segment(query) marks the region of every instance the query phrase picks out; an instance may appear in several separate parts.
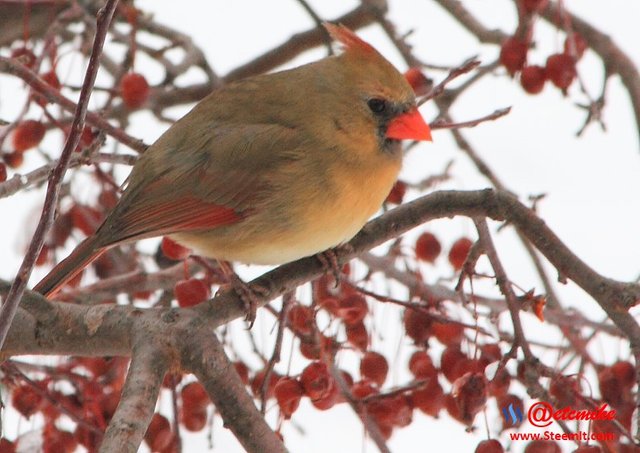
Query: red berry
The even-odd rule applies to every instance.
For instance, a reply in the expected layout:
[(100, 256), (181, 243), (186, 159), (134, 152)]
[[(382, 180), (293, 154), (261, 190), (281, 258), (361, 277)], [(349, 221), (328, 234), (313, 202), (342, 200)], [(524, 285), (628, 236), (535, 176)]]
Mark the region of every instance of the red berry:
[(19, 413), (28, 418), (40, 409), (43, 398), (31, 385), (25, 385), (27, 384), (14, 388), (11, 394), (11, 404)]
[(111, 366), (109, 361), (102, 357), (79, 357), (76, 359), (77, 365), (84, 367), (95, 379), (104, 375), (110, 370)]
[(602, 453), (603, 451), (599, 446), (595, 445), (581, 445), (581, 446), (574, 450), (573, 453)]
[(47, 72), (40, 75), (41, 78), (49, 85), (56, 90), (60, 90), (61, 86), (61, 84), (54, 70), (52, 70)]
[(431, 332), (439, 342), (446, 346), (460, 344), (464, 336), (464, 327), (460, 324), (452, 322), (447, 323), (433, 322), (431, 326)]
[(495, 439), (488, 439), (480, 442), (475, 449), (475, 453), (504, 453), (504, 449), (500, 443), (500, 442)]
[(312, 362), (301, 372), (300, 381), (305, 393), (311, 400), (319, 399), (327, 395), (331, 390), (334, 385), (333, 379), (331, 377), (326, 364), (325, 363), (316, 361), (317, 362)]
[(373, 351), (367, 351), (364, 355), (360, 363), (360, 374), (363, 379), (368, 379), (378, 384), (378, 386), (382, 386), (386, 379), (389, 369), (388, 363), (386, 359), (383, 355)]
[(120, 88), (123, 101), (126, 106), (132, 109), (141, 107), (146, 101), (149, 95), (149, 91), (150, 91), (148, 83), (143, 75), (136, 73), (129, 73), (124, 75), (120, 84)]
[[(92, 144), (94, 140), (97, 136), (97, 132), (94, 132), (92, 128), (88, 126), (84, 126), (80, 135), (80, 139), (74, 151), (77, 152), (81, 152)], [(71, 125), (64, 128), (65, 138), (67, 138), (71, 130)]]
[(563, 53), (561, 54), (555, 54), (548, 57), (546, 63), (546, 73), (548, 78), (560, 89), (565, 90), (570, 86), (577, 75), (577, 73), (574, 59), (568, 54)]
[(289, 419), (293, 413), (297, 410), (301, 399), (304, 393), (302, 386), (297, 380), (289, 377), (282, 377), (275, 386), (274, 391), (275, 397), (278, 403), (281, 412), (285, 419)]
[(469, 253), (473, 243), (469, 238), (463, 237), (454, 242), (449, 252), (448, 257), (450, 263), (455, 270), (460, 270), (462, 267)]
[(521, 3), (525, 13), (531, 14), (539, 12), (545, 8), (549, 0), (522, 0)]
[(161, 249), (164, 255), (169, 259), (178, 261), (183, 260), (190, 256), (192, 252), (191, 249), (185, 247), (179, 244), (172, 239), (167, 236), (163, 236), (161, 243)]
[(416, 242), (415, 249), (416, 257), (421, 260), (428, 262), (433, 263), (440, 253), (442, 249), (441, 245), (439, 241), (436, 236), (429, 232), (421, 233)]
[(492, 363), (501, 359), (502, 357), (502, 353), (498, 344), (485, 344), (481, 346), (481, 355), (480, 360), (486, 364)]
[(400, 205), (402, 203), (407, 187), (405, 182), (399, 180), (395, 182), (395, 183), (387, 197), (385, 201), (388, 203)]
[(512, 75), (521, 69), (525, 65), (528, 47), (527, 43), (516, 37), (509, 37), (502, 45), (499, 58), (501, 63), (508, 71)]
[[(251, 382), (251, 388), (253, 393), (255, 397), (262, 398), (263, 384), (265, 378), (266, 370), (264, 369), (257, 372)], [(274, 396), (274, 392), (275, 386), (281, 377), (276, 372), (272, 371), (269, 374), (269, 379), (267, 383), (265, 398), (269, 399)]]
[(483, 409), (487, 400), (488, 383), (486, 378), (483, 373), (472, 373), (470, 372), (457, 379), (453, 384), (451, 393), (459, 409), (459, 413), (462, 421), (468, 424), (472, 423), (477, 413)]
[(404, 313), (403, 320), (406, 334), (417, 344), (422, 344), (427, 341), (431, 333), (430, 328), (432, 323), (432, 319), (428, 314), (421, 310), (407, 308)]
[(634, 366), (630, 362), (626, 361), (618, 361), (611, 366), (612, 372), (623, 387), (630, 388), (634, 386), (636, 382), (636, 371)]
[(98, 201), (101, 207), (105, 208), (107, 210), (111, 210), (117, 204), (118, 200), (115, 190), (105, 188), (105, 189), (101, 191), (98, 197)]
[(1, 162), (0, 163), (0, 182), (2, 182), (6, 181), (7, 177), (7, 169), (5, 164)]
[(345, 329), (346, 333), (347, 341), (352, 345), (363, 352), (367, 350), (369, 343), (369, 336), (364, 323), (362, 322), (352, 324), (350, 325), (346, 325)]
[(528, 443), (524, 450), (524, 453), (561, 453), (561, 449), (556, 442), (552, 441), (542, 440), (535, 440)]
[(423, 379), (431, 379), (437, 377), (437, 370), (433, 364), (431, 357), (424, 351), (415, 351), (410, 358), (408, 366), (410, 371), (416, 379), (422, 380)]
[(314, 329), (314, 313), (311, 307), (299, 304), (295, 304), (289, 311), (287, 314), (288, 323), (292, 330), (298, 334), (303, 335), (310, 335)]
[(154, 413), (146, 432), (144, 438), (149, 447), (153, 451), (160, 451), (167, 447), (173, 439), (170, 423), (166, 417), (158, 413)]
[(550, 381), (549, 391), (550, 395), (554, 397), (555, 401), (555, 405), (559, 407), (564, 406), (572, 406), (576, 404), (577, 396), (581, 394), (580, 383), (577, 376), (569, 376), (559, 375), (553, 377)]
[(509, 389), (511, 381), (511, 376), (508, 371), (504, 368), (496, 373), (489, 383), (489, 393), (493, 396), (497, 397), (501, 397), (506, 395)]
[(121, 397), (120, 392), (112, 392), (104, 396), (104, 397), (100, 402), (100, 406), (103, 416), (107, 422), (110, 421), (113, 416), (120, 401)]
[(404, 76), (409, 84), (413, 89), (416, 96), (422, 96), (426, 95), (430, 91), (432, 84), (432, 80), (426, 77), (420, 69), (414, 67), (405, 72)]
[(369, 396), (379, 394), (379, 391), (370, 381), (365, 380), (359, 381), (354, 383), (351, 387), (351, 392), (354, 398), (359, 399), (363, 399)]
[(0, 453), (15, 453), (16, 451), (16, 446), (14, 442), (7, 439), (3, 437), (4, 438), (0, 438)]
[(61, 431), (53, 427), (53, 425), (47, 425), (43, 431), (43, 447), (42, 449), (43, 453), (72, 453), (76, 450), (78, 443), (73, 433), (66, 431)]
[(313, 406), (317, 409), (323, 411), (327, 410), (331, 408), (343, 400), (339, 390), (338, 386), (334, 384), (331, 387), (329, 392), (321, 397), (312, 401)]
[(192, 382), (185, 385), (180, 391), (183, 407), (188, 408), (188, 410), (206, 409), (210, 402), (209, 396), (203, 386), (198, 382)]
[(325, 310), (334, 316), (338, 316), (338, 306), (340, 305), (340, 301), (336, 297), (330, 296), (320, 298), (317, 302), (317, 305)]
[(456, 368), (459, 363), (469, 359), (460, 349), (460, 345), (449, 345), (443, 352), (442, 351), (440, 369), (445, 376), (451, 383), (461, 376), (456, 373)]
[[(61, 84), (54, 70), (52, 70), (47, 72), (40, 75), (44, 82), (45, 82), (52, 88), (56, 91), (59, 91), (61, 87)], [(49, 101), (46, 97), (38, 93), (34, 92), (32, 95), (32, 99), (41, 106), (43, 107), (47, 105)]]
[(377, 398), (370, 401), (366, 404), (368, 414), (372, 416), (379, 425), (388, 425), (400, 427), (408, 426), (412, 420), (412, 407), (408, 398), (404, 395), (389, 395), (381, 398)]
[(7, 166), (11, 168), (18, 168), (23, 164), (24, 160), (24, 154), (21, 152), (13, 152), (11, 153), (7, 153), (2, 156)]
[(625, 398), (624, 389), (611, 367), (604, 367), (598, 374), (599, 387), (602, 399), (614, 407), (619, 408), (623, 403)]
[(425, 386), (417, 388), (410, 393), (410, 400), (412, 407), (421, 411), (424, 413), (433, 417), (437, 417), (440, 411), (445, 406), (445, 396), (442, 387), (439, 383), (437, 377), (433, 377)]
[(44, 244), (36, 260), (36, 266), (41, 266), (47, 263), (48, 262), (50, 253), (50, 249), (48, 245)]
[(46, 128), (41, 122), (33, 120), (27, 120), (17, 125), (12, 134), (12, 143), (14, 151), (19, 152), (23, 152), (28, 149), (37, 146), (42, 140), (46, 132)]
[(74, 204), (69, 211), (73, 225), (76, 228), (83, 232), (86, 236), (93, 234), (100, 224), (102, 220), (102, 213), (96, 209), (90, 206), (78, 204)]
[(207, 300), (211, 297), (211, 291), (210, 286), (201, 279), (194, 278), (190, 278), (186, 280), (181, 280), (176, 283), (174, 287), (174, 291), (179, 307), (191, 307)]
[(24, 47), (14, 49), (11, 53), (11, 58), (19, 59), (19, 62), (31, 69), (34, 67), (36, 61), (36, 57), (32, 51)]
[(249, 369), (245, 363), (238, 361), (233, 363), (234, 366), (240, 378), (244, 385), (248, 385), (249, 383)]
[(354, 293), (339, 300), (337, 311), (337, 315), (348, 325), (359, 323), (364, 319), (368, 311), (368, 306), (365, 297), (358, 293)]
[(564, 44), (564, 53), (573, 56), (577, 61), (581, 58), (588, 47), (588, 44), (580, 34), (574, 32), (566, 37)]
[(180, 420), (182, 424), (188, 431), (193, 432), (198, 432), (202, 430), (206, 425), (208, 417), (207, 410), (203, 409), (185, 410), (184, 407), (180, 414)]
[(521, 85), (526, 92), (530, 94), (538, 94), (543, 90), (546, 79), (546, 73), (545, 68), (537, 65), (527, 66), (522, 69), (520, 76), (520, 81)]
[(333, 356), (340, 346), (334, 339), (320, 334), (318, 339), (304, 339), (300, 344), (300, 351), (303, 355), (305, 357), (311, 360), (315, 360), (324, 357)]

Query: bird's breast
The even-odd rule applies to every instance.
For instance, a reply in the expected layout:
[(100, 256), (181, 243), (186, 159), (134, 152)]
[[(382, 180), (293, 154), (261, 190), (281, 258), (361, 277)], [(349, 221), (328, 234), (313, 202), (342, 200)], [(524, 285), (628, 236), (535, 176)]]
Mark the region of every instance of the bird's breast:
[(381, 165), (360, 166), (354, 165), (334, 165), (321, 174), (309, 175), (304, 179), (294, 172), (290, 173), (288, 183), (271, 193), (263, 206), (253, 215), (238, 223), (199, 234), (177, 235), (176, 239), (195, 249), (201, 254), (225, 260), (257, 264), (280, 264), (318, 253), (350, 240), (379, 208), (388, 194), (397, 177), (401, 162), (390, 160)]

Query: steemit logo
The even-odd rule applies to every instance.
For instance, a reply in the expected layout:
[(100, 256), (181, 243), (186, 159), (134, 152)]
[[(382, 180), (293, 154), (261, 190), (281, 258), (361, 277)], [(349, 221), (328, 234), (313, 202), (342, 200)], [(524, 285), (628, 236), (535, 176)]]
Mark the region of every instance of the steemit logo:
[(524, 418), (523, 414), (519, 406), (514, 408), (514, 404), (509, 404), (509, 407), (502, 407), (502, 412), (505, 420), (507, 424), (510, 423), (514, 426), (523, 422)]

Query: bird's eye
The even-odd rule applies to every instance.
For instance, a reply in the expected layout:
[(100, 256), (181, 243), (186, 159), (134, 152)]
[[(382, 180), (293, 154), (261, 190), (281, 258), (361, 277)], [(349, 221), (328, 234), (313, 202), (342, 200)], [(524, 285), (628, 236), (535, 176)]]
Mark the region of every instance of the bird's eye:
[(368, 100), (367, 104), (371, 111), (376, 114), (381, 114), (383, 113), (387, 110), (388, 106), (388, 102), (383, 99), (375, 98), (371, 98), (373, 99)]

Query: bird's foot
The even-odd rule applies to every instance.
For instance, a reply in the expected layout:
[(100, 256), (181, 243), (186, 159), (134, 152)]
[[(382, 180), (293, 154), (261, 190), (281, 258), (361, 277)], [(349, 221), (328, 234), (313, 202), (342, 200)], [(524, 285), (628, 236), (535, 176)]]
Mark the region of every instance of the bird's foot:
[(352, 252), (352, 247), (346, 243), (333, 248), (328, 249), (323, 252), (316, 254), (316, 256), (321, 263), (322, 266), (325, 273), (331, 272), (335, 280), (335, 285), (337, 288), (342, 277), (342, 269), (339, 264), (337, 253)]
[(249, 329), (251, 329), (255, 321), (257, 309), (259, 307), (262, 297), (268, 293), (268, 289), (255, 285), (251, 286), (242, 280), (235, 272), (229, 262), (225, 261), (219, 261), (220, 267), (228, 280), (229, 284), (244, 304), (246, 314), (245, 319), (249, 324)]

